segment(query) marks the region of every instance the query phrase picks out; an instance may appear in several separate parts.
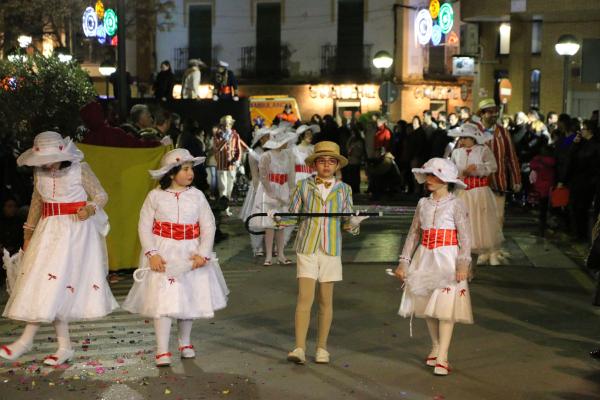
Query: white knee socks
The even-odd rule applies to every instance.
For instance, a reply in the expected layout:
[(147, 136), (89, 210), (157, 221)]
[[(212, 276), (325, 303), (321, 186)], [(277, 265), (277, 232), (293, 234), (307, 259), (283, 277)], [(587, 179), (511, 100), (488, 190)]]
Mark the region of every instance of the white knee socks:
[(169, 341), (171, 325), (171, 318), (166, 317), (154, 318), (154, 323), (156, 339), (157, 347), (157, 354), (161, 354), (169, 352)]

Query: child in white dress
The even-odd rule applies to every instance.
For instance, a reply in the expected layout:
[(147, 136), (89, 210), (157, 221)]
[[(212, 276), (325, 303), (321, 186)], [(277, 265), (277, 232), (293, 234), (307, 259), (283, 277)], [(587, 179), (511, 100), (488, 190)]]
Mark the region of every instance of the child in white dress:
[(500, 261), (496, 256), (503, 240), (502, 230), (498, 223), (497, 203), (489, 184), (488, 176), (497, 170), (497, 164), (491, 149), (483, 143), (491, 139), (491, 135), (488, 135), (481, 131), (477, 125), (471, 123), (467, 123), (448, 134), (459, 138), (458, 147), (453, 150), (451, 159), (457, 167), (461, 178), (466, 185), (466, 189), (456, 194), (465, 203), (470, 220), (472, 243), (472, 252), (479, 255), (476, 264), (483, 264), (488, 262), (492, 265), (499, 265)]
[(69, 138), (64, 139), (57, 132), (42, 132), (35, 137), (33, 147), (22, 154), (16, 163), (34, 167), (34, 190), (27, 220), (24, 226), (24, 252), (15, 284), (3, 314), (7, 318), (27, 322), (20, 338), (13, 343), (0, 348), (0, 356), (13, 361), (32, 348), (34, 336), (42, 323), (54, 323), (59, 348), (54, 354), (45, 358), (44, 363), (50, 365), (60, 365), (72, 359), (74, 352), (71, 345), (68, 326), (68, 321), (102, 318), (118, 307), (107, 282), (108, 260), (105, 239), (109, 229), (107, 216), (102, 209), (109, 198), (87, 163), (83, 162), (83, 154)]
[(469, 222), (464, 204), (452, 192), (455, 187), (464, 189), (465, 185), (458, 179), (456, 166), (450, 161), (440, 158), (432, 158), (421, 168), (416, 168), (412, 170), (419, 183), (426, 183), (427, 188), (432, 194), (418, 202), (414, 217), (404, 245), (398, 266), (395, 273), (398, 278), (406, 283), (399, 311), (399, 316), (425, 318), (432, 343), (432, 349), (425, 361), (426, 365), (434, 367), (434, 375), (447, 375), (450, 371), (448, 360), (448, 352), (455, 322), (472, 324), (473, 320), (467, 276), (471, 259), (470, 249), (471, 240)]
[(296, 145), (291, 148), (295, 159), (295, 181), (296, 185), (300, 180), (316, 175), (314, 169), (310, 166), (306, 164), (306, 159), (314, 153), (314, 147), (312, 144), (314, 134), (320, 131), (319, 125), (302, 125), (295, 131), (298, 136), (298, 141)]
[(172, 318), (178, 319), (179, 349), (182, 358), (195, 358), (195, 352), (190, 338), (193, 319), (214, 317), (214, 311), (226, 308), (228, 291), (225, 281), (213, 250), (214, 237), (216, 226), (212, 211), (203, 193), (191, 185), (194, 177), (193, 167), (204, 161), (203, 157), (193, 157), (186, 149), (176, 149), (166, 153), (161, 162), (161, 169), (150, 171), (153, 177), (160, 180), (160, 186), (149, 193), (141, 209), (138, 229), (142, 248), (139, 270), (134, 274), (136, 281), (122, 306), (126, 310), (154, 319), (157, 345), (155, 360), (157, 367), (170, 365), (172, 355), (169, 351), (169, 338)]

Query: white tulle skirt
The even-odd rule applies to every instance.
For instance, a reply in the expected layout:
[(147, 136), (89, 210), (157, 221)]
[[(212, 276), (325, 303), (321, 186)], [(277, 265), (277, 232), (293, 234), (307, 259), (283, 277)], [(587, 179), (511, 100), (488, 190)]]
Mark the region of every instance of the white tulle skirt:
[(472, 248), (473, 253), (480, 254), (498, 250), (501, 246), (504, 239), (501, 228), (498, 223), (498, 214), (496, 201), (492, 191), (489, 187), (481, 187), (468, 190), (462, 190), (458, 192), (458, 198), (462, 199), (466, 206), (470, 221), (471, 228)]
[(455, 276), (456, 272), (456, 262), (458, 251), (457, 246), (444, 246), (431, 250), (419, 245), (411, 262), (398, 314), (404, 317), (414, 316), (421, 318), (429, 317), (458, 323), (473, 324), (473, 318), (469, 289), (467, 281), (456, 282)]
[[(122, 306), (125, 310), (151, 318), (167, 317), (182, 319), (212, 318), (215, 311), (226, 308), (229, 291), (219, 265), (215, 257), (201, 268), (192, 270), (190, 257), (198, 253), (200, 242), (196, 240), (177, 240), (156, 236), (157, 250), (166, 263), (167, 272), (146, 271), (140, 282), (135, 282)], [(140, 259), (140, 269), (149, 267), (148, 258), (142, 253)], [(173, 273), (174, 270), (184, 270), (188, 272)]]
[(30, 322), (52, 322), (57, 319), (65, 321), (92, 319), (104, 317), (119, 306), (112, 294), (106, 277), (108, 273), (108, 262), (105, 238), (99, 231), (93, 219), (82, 221), (75, 220), (73, 215), (60, 215), (40, 219), (27, 250), (23, 255), (18, 269), (15, 283), (2, 316), (12, 319)]
[[(284, 213), (288, 212), (289, 204), (289, 190), (280, 190), (274, 194), (281, 196), (279, 197), (273, 197), (269, 196), (261, 183), (258, 185), (251, 214), (260, 213), (265, 213), (271, 210)], [(257, 217), (252, 219), (250, 226), (255, 229), (277, 229), (273, 220), (269, 217)]]

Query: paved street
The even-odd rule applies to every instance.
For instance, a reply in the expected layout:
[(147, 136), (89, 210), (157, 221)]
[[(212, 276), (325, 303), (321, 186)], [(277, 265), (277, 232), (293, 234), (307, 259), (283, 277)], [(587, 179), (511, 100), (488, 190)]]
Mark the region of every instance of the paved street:
[[(455, 370), (449, 377), (435, 377), (422, 361), (430, 347), (424, 321), (414, 320), (414, 338), (409, 338), (409, 321), (396, 316), (401, 294), (399, 282), (384, 274), (384, 269), (395, 265), (401, 242), (410, 222), (410, 216), (388, 217), (366, 221), (358, 238), (345, 237), (344, 250), (344, 281), (336, 286), (334, 322), (330, 338), (331, 364), (296, 366), (285, 361), (286, 352), (293, 346), (293, 320), (296, 288), (294, 268), (279, 266), (264, 268), (261, 260), (252, 258), (247, 237), (239, 220), (229, 219), (224, 229), (232, 236), (216, 248), (231, 292), (229, 307), (211, 321), (200, 321), (194, 325), (193, 340), (199, 354), (195, 360), (176, 360), (172, 368), (158, 370), (153, 365), (153, 323), (120, 310), (100, 321), (71, 324), (77, 358), (71, 365), (55, 369), (41, 366), (40, 360), (55, 348), (53, 326), (44, 326), (37, 335), (35, 349), (19, 363), (0, 364), (0, 399), (353, 399), (569, 399), (576, 400), (600, 399), (600, 365), (589, 358), (587, 353), (600, 343), (600, 308), (591, 307), (592, 281), (579, 267), (582, 252), (531, 236), (536, 221), (529, 215), (513, 213), (508, 217), (506, 248), (514, 255), (509, 266), (479, 268), (471, 287), (476, 324), (471, 326), (457, 325), (449, 359)], [(0, 343), (10, 342), (21, 331), (21, 325), (3, 319), (0, 323)], [(131, 277), (126, 276), (112, 287), (121, 302), (131, 284)], [(313, 357), (315, 329), (310, 331), (309, 356)]]

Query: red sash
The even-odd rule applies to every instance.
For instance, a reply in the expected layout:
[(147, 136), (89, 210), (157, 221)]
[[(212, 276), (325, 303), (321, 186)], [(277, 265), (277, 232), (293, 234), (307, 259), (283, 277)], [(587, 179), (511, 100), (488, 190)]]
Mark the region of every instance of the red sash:
[(430, 229), (426, 230), (422, 230), (422, 236), (421, 245), (431, 250), (432, 249), (444, 246), (455, 246), (458, 244), (457, 235), (457, 231), (454, 229)]
[(61, 203), (43, 203), (42, 218), (53, 216), (64, 215), (69, 215), (76, 214), (78, 209), (88, 204), (84, 201), (85, 202)]
[(200, 228), (198, 223), (192, 224), (182, 224), (166, 222), (161, 222), (155, 220), (153, 226), (153, 234), (163, 237), (178, 240), (192, 240), (198, 238), (200, 234)]
[(488, 177), (479, 177), (469, 176), (471, 177), (466, 177), (462, 180), (467, 186), (466, 190), (470, 190), (476, 188), (482, 187), (489, 186), (489, 181)]
[(295, 167), (295, 172), (298, 173), (304, 173), (311, 174), (313, 173), (313, 169), (310, 167), (304, 164), (296, 164)]
[(272, 182), (282, 185), (288, 182), (288, 175), (286, 174), (269, 174), (269, 181)]

